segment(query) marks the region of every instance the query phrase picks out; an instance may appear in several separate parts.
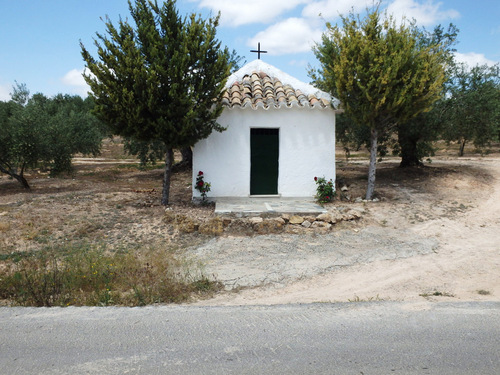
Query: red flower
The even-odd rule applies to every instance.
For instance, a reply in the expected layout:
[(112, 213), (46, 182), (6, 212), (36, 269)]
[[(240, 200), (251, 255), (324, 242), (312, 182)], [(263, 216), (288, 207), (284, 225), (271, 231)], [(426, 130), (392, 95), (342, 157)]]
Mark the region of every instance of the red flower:
[(314, 177), (314, 181), (317, 181), (318, 178), (316, 177)]
[(198, 186), (203, 186), (203, 181), (199, 181), (198, 184)]
[(203, 172), (201, 171), (199, 171), (198, 176), (204, 175), (203, 174)]
[(328, 196), (326, 196), (326, 200), (329, 200), (331, 198)]

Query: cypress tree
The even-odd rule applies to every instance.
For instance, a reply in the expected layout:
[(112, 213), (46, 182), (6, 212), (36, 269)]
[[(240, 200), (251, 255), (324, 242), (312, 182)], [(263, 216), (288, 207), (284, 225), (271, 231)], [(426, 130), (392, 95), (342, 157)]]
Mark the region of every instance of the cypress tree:
[(163, 185), (162, 204), (166, 206), (169, 202), (169, 192), (173, 161), (173, 149), (192, 146), (199, 140), (207, 137), (213, 130), (220, 131), (224, 130), (216, 121), (222, 110), (221, 101), (225, 83), (229, 73), (228, 52), (215, 37), (219, 16), (205, 20), (194, 14), (184, 18), (180, 16), (175, 6), (175, 0), (168, 0), (161, 5), (145, 0), (137, 0), (133, 3), (129, 0), (129, 9), (135, 26), (120, 18), (117, 27), (106, 17), (106, 35), (97, 33), (95, 42), (98, 57), (94, 58), (81, 42), (81, 48), (88, 72), (84, 77), (91, 89), (97, 116), (107, 124), (115, 134), (145, 142), (162, 142), (165, 146), (165, 169)]

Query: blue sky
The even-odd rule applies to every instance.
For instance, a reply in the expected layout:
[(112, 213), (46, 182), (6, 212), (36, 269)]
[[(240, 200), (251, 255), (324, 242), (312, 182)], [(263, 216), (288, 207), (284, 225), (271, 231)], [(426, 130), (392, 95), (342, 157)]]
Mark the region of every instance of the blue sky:
[[(49, 96), (59, 93), (86, 95), (87, 89), (81, 77), (84, 65), (80, 52), (79, 40), (91, 49), (96, 32), (104, 33), (105, 27), (101, 17), (108, 15), (115, 23), (120, 14), (124, 19), (129, 16), (127, 0), (0, 0), (0, 100), (8, 100), (14, 81), (25, 83), (32, 93), (41, 92)], [(261, 48), (270, 52), (262, 56), (262, 60), (307, 83), (307, 64), (316, 65), (316, 60), (310, 48), (325, 29), (325, 22), (339, 23), (339, 14), (345, 14), (352, 8), (359, 13), (372, 4), (372, 0), (177, 0), (177, 7), (183, 16), (191, 12), (200, 13), (205, 17), (220, 11), (222, 15), (218, 38), (231, 49), (235, 50), (249, 62), (257, 57), (250, 52), (260, 42)], [(460, 29), (457, 58), (472, 65), (485, 63), (492, 64), (500, 62), (500, 0), (382, 0), (382, 7), (399, 19), (403, 17), (415, 18), (418, 25), (431, 29), (437, 24), (448, 25), (451, 21)]]

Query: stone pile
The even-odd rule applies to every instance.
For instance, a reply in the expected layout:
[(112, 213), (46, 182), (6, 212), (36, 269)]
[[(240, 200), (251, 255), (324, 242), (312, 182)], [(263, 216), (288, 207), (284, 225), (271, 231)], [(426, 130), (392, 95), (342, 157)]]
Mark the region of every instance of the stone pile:
[(362, 214), (359, 210), (338, 208), (316, 216), (305, 216), (285, 214), (278, 217), (265, 218), (261, 217), (238, 218), (228, 217), (213, 217), (207, 220), (203, 221), (181, 214), (177, 214), (171, 211), (166, 211), (164, 221), (172, 226), (181, 233), (189, 233), (198, 232), (202, 234), (213, 235), (220, 235), (224, 234), (237, 235), (244, 235), (265, 234), (286, 232), (291, 233), (297, 233), (305, 230), (312, 231), (325, 232), (332, 229), (333, 226), (343, 221), (355, 221), (362, 218)]

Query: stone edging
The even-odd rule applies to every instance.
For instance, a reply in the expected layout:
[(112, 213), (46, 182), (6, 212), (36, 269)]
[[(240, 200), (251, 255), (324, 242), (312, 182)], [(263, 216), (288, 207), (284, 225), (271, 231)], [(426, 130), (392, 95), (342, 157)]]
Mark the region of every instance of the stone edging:
[(198, 232), (202, 234), (213, 235), (221, 235), (225, 234), (236, 235), (244, 235), (265, 234), (286, 232), (293, 233), (304, 230), (311, 231), (317, 230), (323, 232), (330, 230), (333, 226), (343, 221), (353, 221), (362, 219), (362, 212), (354, 209), (336, 207), (328, 212), (315, 216), (304, 216), (285, 214), (277, 217), (265, 218), (259, 216), (255, 217), (236, 218), (232, 217), (222, 217), (216, 216), (204, 221), (181, 214), (170, 211), (165, 211), (164, 221), (169, 224), (173, 225), (176, 230), (183, 233), (189, 233)]

